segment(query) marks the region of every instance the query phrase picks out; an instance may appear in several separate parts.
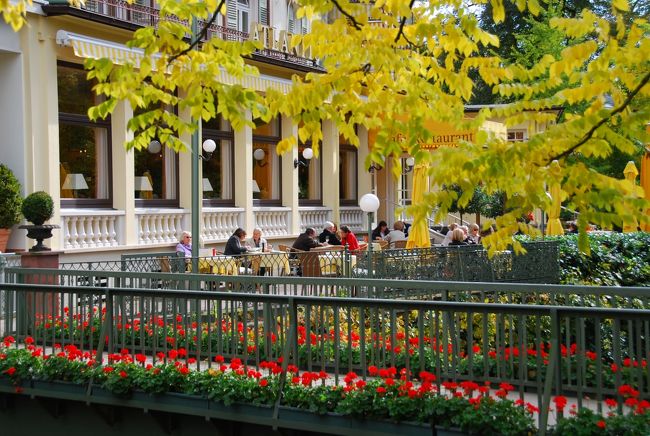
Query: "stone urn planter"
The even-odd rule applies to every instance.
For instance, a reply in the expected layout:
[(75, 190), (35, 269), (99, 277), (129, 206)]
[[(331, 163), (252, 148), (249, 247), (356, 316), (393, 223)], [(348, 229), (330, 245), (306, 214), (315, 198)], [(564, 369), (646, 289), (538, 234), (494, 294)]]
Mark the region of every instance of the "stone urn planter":
[(27, 196), (24, 200), (22, 206), (22, 212), (25, 218), (33, 224), (31, 225), (22, 225), (18, 227), (27, 230), (27, 237), (38, 241), (33, 247), (28, 250), (31, 252), (40, 252), (49, 251), (51, 249), (42, 244), (44, 240), (52, 237), (52, 230), (60, 227), (57, 225), (45, 225), (44, 223), (52, 217), (53, 213), (53, 201), (50, 195), (43, 191), (37, 191)]

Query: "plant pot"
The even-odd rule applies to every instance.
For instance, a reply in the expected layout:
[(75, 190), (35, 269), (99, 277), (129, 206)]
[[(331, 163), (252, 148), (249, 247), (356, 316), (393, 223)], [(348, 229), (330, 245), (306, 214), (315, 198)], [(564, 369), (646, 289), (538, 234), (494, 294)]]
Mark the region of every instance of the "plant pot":
[(50, 251), (51, 249), (43, 245), (43, 240), (51, 238), (53, 229), (57, 229), (60, 227), (57, 225), (22, 225), (18, 227), (27, 230), (27, 237), (33, 239), (37, 241), (36, 245), (29, 249), (30, 252), (35, 252)]
[(169, 392), (162, 394), (152, 394), (139, 391), (135, 391), (130, 400), (141, 403), (152, 409), (159, 410), (166, 410), (182, 412), (190, 414), (203, 414), (202, 410), (204, 411), (208, 409), (208, 400), (200, 396)]
[[(281, 406), (279, 414), (280, 427), (310, 429), (317, 428), (329, 433), (344, 434), (369, 433), (375, 434), (408, 435), (423, 435), (431, 436), (433, 428), (428, 424), (409, 422), (398, 422), (383, 420), (365, 419), (333, 413), (322, 415), (305, 410), (291, 407)], [(436, 427), (436, 434), (446, 436), (467, 434), (457, 429), (447, 429)]]
[(5, 228), (0, 228), (0, 253), (5, 253), (11, 232), (11, 229)]
[(72, 399), (72, 400), (83, 399), (86, 395), (87, 389), (87, 385), (74, 383), (65, 381), (55, 381), (33, 380), (32, 383), (32, 389), (31, 394), (37, 396), (61, 398)]
[(245, 404), (241, 403), (235, 403), (227, 406), (220, 402), (212, 401), (208, 401), (208, 408), (210, 412), (210, 416), (218, 418), (253, 423), (265, 424), (269, 425), (273, 419), (273, 407), (269, 406)]

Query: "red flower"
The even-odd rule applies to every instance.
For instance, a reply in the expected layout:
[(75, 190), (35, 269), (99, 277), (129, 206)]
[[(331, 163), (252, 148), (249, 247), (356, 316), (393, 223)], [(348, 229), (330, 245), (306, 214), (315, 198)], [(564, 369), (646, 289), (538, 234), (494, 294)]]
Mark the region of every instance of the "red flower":
[(214, 357), (214, 361), (218, 363), (223, 363), (224, 361), (224, 357), (220, 355), (218, 355)]
[(126, 378), (128, 377), (128, 373), (126, 371), (122, 370), (121, 370), (119, 374), (121, 378)]
[(106, 374), (109, 374), (113, 372), (114, 370), (115, 369), (109, 366), (103, 368), (103, 372)]
[(567, 398), (563, 396), (557, 396), (553, 398), (553, 402), (554, 402), (558, 411), (558, 412), (562, 412), (565, 407), (567, 403)]
[(34, 339), (30, 336), (27, 336), (24, 341), (25, 344), (30, 345), (34, 343)]
[(594, 352), (588, 351), (585, 353), (587, 358), (591, 360), (595, 360), (597, 356), (598, 355)]
[(605, 404), (610, 408), (616, 408), (618, 404), (616, 400), (612, 398), (609, 398), (605, 399)]
[(380, 386), (376, 388), (376, 392), (380, 395), (382, 395), (386, 393), (386, 389), (385, 388)]
[(4, 372), (10, 376), (13, 376), (15, 374), (16, 370), (16, 368), (12, 366), (12, 367), (9, 368)]
[(601, 429), (604, 429), (606, 426), (606, 422), (603, 420), (599, 420), (596, 425)]
[(268, 380), (266, 379), (261, 379), (259, 382), (259, 386), (264, 387), (266, 387), (268, 384)]
[(370, 376), (376, 376), (379, 372), (377, 367), (373, 365), (368, 367), (368, 372)]
[(168, 355), (171, 360), (176, 359), (178, 356), (178, 351), (173, 349), (171, 350), (169, 350)]
[(142, 354), (136, 354), (136, 361), (140, 363), (145, 363), (146, 361), (146, 356)]
[(189, 374), (189, 369), (185, 366), (183, 366), (178, 369), (178, 370), (180, 374), (185, 375)]

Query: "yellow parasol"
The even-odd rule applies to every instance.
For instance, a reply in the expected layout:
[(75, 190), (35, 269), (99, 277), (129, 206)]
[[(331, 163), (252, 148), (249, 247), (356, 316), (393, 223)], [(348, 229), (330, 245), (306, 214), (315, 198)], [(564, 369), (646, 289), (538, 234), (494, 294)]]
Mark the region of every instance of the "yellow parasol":
[(559, 235), (563, 235), (564, 231), (560, 219), (561, 204), (562, 200), (561, 196), (562, 194), (559, 180), (560, 172), (559, 162), (555, 159), (551, 164), (551, 174), (554, 175), (556, 180), (551, 183), (550, 190), (551, 204), (547, 212), (549, 217), (546, 232), (548, 236)]
[[(631, 183), (632, 187), (636, 186), (636, 178), (639, 173), (633, 161), (629, 161), (624, 170), (624, 175), (626, 180)], [(635, 232), (638, 228), (638, 224), (635, 218), (633, 222), (624, 223), (623, 228), (623, 232)]]
[[(645, 148), (645, 153), (641, 161), (641, 169), (640, 186), (644, 189), (645, 195), (646, 200), (650, 200), (650, 144)], [(650, 223), (642, 224), (642, 229), (646, 231), (646, 232), (650, 232)], [(650, 209), (646, 210), (646, 215), (650, 216)], [(647, 130), (650, 134), (650, 123), (647, 127)]]
[(410, 229), (408, 238), (406, 248), (427, 248), (431, 246), (429, 236), (429, 231), (425, 214), (426, 208), (422, 207), (425, 191), (427, 188), (427, 166), (422, 164), (415, 166), (413, 174), (413, 186), (412, 205), (415, 206), (414, 221)]

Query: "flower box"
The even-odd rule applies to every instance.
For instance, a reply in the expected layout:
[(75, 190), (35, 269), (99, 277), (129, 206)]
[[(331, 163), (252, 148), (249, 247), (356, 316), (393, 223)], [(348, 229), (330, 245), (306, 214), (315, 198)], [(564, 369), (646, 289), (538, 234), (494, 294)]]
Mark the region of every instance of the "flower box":
[[(291, 407), (281, 406), (279, 413), (280, 426), (285, 426), (291, 428), (314, 429), (316, 428), (328, 433), (347, 434), (366, 433), (407, 436), (430, 436), (433, 432), (430, 424), (410, 422), (398, 422), (382, 420), (365, 419), (333, 413), (319, 414), (306, 410)], [(448, 436), (465, 435), (466, 433), (456, 429), (447, 429), (436, 427), (436, 434), (442, 436)]]
[(79, 384), (63, 381), (55, 381), (33, 380), (31, 385), (32, 389), (31, 394), (36, 396), (72, 399), (83, 399), (87, 393), (87, 384)]
[(151, 409), (193, 414), (196, 415), (205, 413), (208, 408), (208, 400), (201, 396), (170, 392), (163, 394), (152, 394), (139, 391), (135, 391), (129, 401), (136, 403), (141, 403)]
[(238, 421), (255, 423), (258, 422), (262, 424), (270, 422), (273, 417), (273, 407), (264, 405), (256, 405), (240, 403), (234, 403), (230, 405), (226, 405), (220, 402), (214, 401), (208, 401), (208, 407), (210, 412), (210, 416), (225, 419), (234, 419)]

